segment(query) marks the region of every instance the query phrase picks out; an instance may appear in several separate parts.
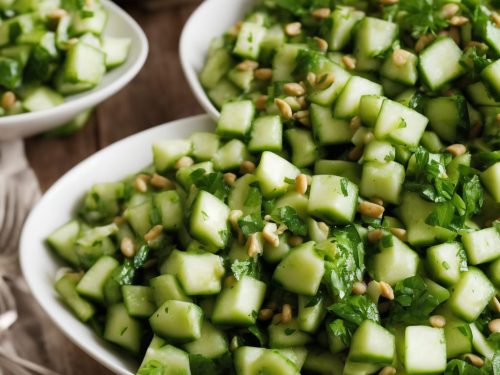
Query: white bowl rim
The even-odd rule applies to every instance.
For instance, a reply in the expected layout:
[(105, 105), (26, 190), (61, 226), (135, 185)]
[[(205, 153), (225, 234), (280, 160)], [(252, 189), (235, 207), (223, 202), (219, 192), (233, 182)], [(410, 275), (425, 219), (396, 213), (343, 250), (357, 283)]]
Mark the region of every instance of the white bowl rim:
[[(204, 127), (208, 124), (213, 122), (207, 114), (192, 116), (179, 119), (159, 125), (129, 136), (118, 141), (98, 151), (82, 161), (59, 178), (45, 193), (29, 214), (24, 224), (21, 234), (19, 247), (20, 251), (19, 258), (22, 273), (31, 291), (34, 298), (51, 320), (66, 337), (95, 360), (114, 372), (122, 374), (133, 375), (127, 370), (126, 370), (118, 364), (107, 359), (102, 346), (86, 346), (78, 341), (78, 338), (70, 332), (72, 328), (66, 326), (51, 313), (59, 309), (53, 306), (52, 300), (48, 301), (43, 299), (36, 285), (35, 277), (29, 272), (30, 268), (29, 264), (33, 261), (29, 246), (31, 242), (29, 230), (36, 222), (37, 216), (39, 216), (38, 209), (45, 200), (51, 200), (53, 196), (57, 196), (64, 187), (65, 180), (74, 178), (87, 168), (87, 164), (92, 164), (105, 153), (113, 153), (115, 148), (120, 148), (127, 144), (143, 137), (150, 133), (158, 132), (162, 129), (175, 125), (189, 128), (189, 123), (195, 123), (200, 127)], [(68, 310), (75, 322), (84, 325), (87, 329), (91, 330), (91, 328), (80, 321)], [(105, 343), (104, 339), (100, 339)]]
[(140, 46), (140, 53), (135, 63), (118, 79), (103, 88), (97, 86), (97, 90), (93, 91), (88, 94), (74, 100), (66, 101), (62, 104), (55, 107), (34, 112), (28, 112), (10, 116), (0, 117), (0, 126), (19, 126), (20, 123), (37, 120), (41, 117), (49, 117), (60, 111), (70, 111), (85, 107), (83, 103), (93, 99), (100, 101), (97, 98), (107, 97), (113, 94), (124, 82), (128, 82), (136, 76), (142, 68), (148, 55), (149, 47), (148, 41), (144, 32), (135, 20), (124, 10), (119, 6), (110, 0), (100, 0), (105, 7), (115, 13), (127, 23), (135, 32), (141, 41)]

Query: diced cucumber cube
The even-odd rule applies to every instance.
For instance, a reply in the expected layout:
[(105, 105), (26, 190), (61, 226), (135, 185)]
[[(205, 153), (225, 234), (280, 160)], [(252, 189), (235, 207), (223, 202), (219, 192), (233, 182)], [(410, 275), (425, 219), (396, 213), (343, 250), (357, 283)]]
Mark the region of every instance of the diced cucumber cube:
[(461, 272), (467, 270), (467, 259), (464, 250), (460, 244), (456, 242), (450, 242), (430, 247), (427, 251), (427, 263), (429, 271), (435, 280), (442, 282), (448, 285), (453, 285), (459, 281), (461, 274)]
[(461, 63), (462, 51), (456, 44), (453, 39), (448, 37), (438, 39), (420, 53), (419, 70), (424, 81), (431, 90), (436, 91), (445, 84), (463, 74), (464, 68)]
[(436, 298), (436, 299), (439, 303), (440, 304), (446, 301), (450, 298), (451, 295), (449, 291), (444, 287), (432, 280), (424, 277), (424, 281), (428, 290), (429, 294)]
[(386, 364), (390, 364), (392, 363), (396, 353), (395, 344), (395, 339), (394, 335), (381, 326), (369, 320), (365, 320), (355, 332), (353, 336), (349, 353), (349, 359), (355, 362)]
[(208, 161), (204, 162), (198, 163), (186, 167), (183, 167), (177, 170), (175, 177), (178, 183), (188, 192), (194, 182), (191, 174), (197, 170), (203, 170), (205, 174), (209, 174), (214, 172), (214, 167), (212, 161)]
[(168, 339), (179, 342), (188, 342), (201, 338), (201, 328), (203, 320), (203, 312), (200, 307), (193, 303), (181, 301), (169, 300), (159, 307), (152, 315), (149, 320), (151, 327), (156, 335)]
[(183, 218), (184, 214), (183, 205), (181, 201), (181, 198), (178, 192), (174, 190), (170, 190), (154, 194), (154, 200), (155, 206), (159, 211), (161, 218), (161, 222), (164, 229), (168, 231), (175, 231), (183, 225)]
[(436, 374), (443, 373), (446, 368), (447, 363), (446, 350), (446, 344), (444, 334), (444, 330), (440, 328), (434, 328), (426, 326), (408, 326), (405, 331), (405, 357), (404, 359), (405, 369), (408, 374)]
[(161, 306), (162, 304), (168, 300), (176, 300), (188, 302), (192, 302), (192, 299), (184, 293), (177, 279), (174, 275), (168, 274), (163, 274), (150, 280), (150, 284), (152, 289), (154, 299), (157, 307)]
[(324, 89), (316, 89), (308, 95), (308, 100), (312, 103), (322, 106), (331, 108), (331, 107), (334, 102), (338, 97), (340, 93), (343, 89), (351, 76), (348, 72), (338, 65), (330, 61), (326, 60), (327, 61), (324, 65), (320, 72), (316, 72), (317, 76), (319, 74), (331, 73), (335, 76), (335, 80), (328, 88)]
[(298, 305), (299, 310), (297, 320), (300, 330), (310, 333), (315, 333), (319, 328), (326, 314), (326, 300), (324, 296), (320, 296), (319, 298), (307, 296), (299, 295), (298, 300)]
[(236, 371), (238, 375), (254, 375), (254, 372), (251, 371), (251, 365), (255, 363), (263, 354), (267, 349), (260, 347), (241, 346), (235, 351), (234, 356), (234, 363)]
[(135, 285), (124, 285), (122, 288), (123, 300), (126, 308), (129, 315), (133, 317), (144, 318), (148, 318), (153, 314), (157, 307), (155, 302), (152, 288), (147, 286)]
[(22, 77), (22, 68), (19, 62), (11, 58), (5, 57), (0, 57), (0, 85), (1, 85), (9, 89), (13, 89), (17, 87), (21, 83)]
[(101, 51), (85, 43), (80, 42), (72, 46), (68, 51), (64, 67), (64, 77), (66, 81), (73, 83), (87, 83), (93, 85), (99, 84), (106, 71), (105, 62), (105, 54)]
[(314, 242), (310, 241), (291, 250), (286, 256), (278, 265), (274, 271), (273, 278), (283, 286), (287, 290), (294, 293), (310, 296), (316, 295), (325, 271), (323, 257), (316, 251)]
[(352, 76), (349, 80), (337, 99), (334, 109), (334, 117), (342, 119), (350, 119), (358, 114), (361, 97), (367, 95), (382, 95), (382, 86), (364, 78), (357, 76)]
[(221, 280), (225, 272), (223, 260), (220, 256), (213, 254), (204, 252), (196, 253), (186, 252), (174, 250), (164, 263), (161, 268), (162, 273), (167, 273), (176, 276), (187, 295), (205, 295), (218, 294), (221, 289)]
[(349, 42), (353, 34), (353, 30), (356, 24), (365, 16), (364, 12), (356, 10), (350, 7), (338, 7), (331, 13), (332, 27), (329, 36), (328, 44), (331, 51), (341, 51)]
[(91, 303), (79, 296), (76, 290), (76, 285), (79, 279), (76, 279), (70, 275), (66, 274), (58, 280), (55, 284), (55, 288), (58, 293), (61, 297), (63, 301), (83, 323), (92, 318), (95, 313), (95, 308)]
[(495, 347), (492, 342), (488, 340), (478, 328), (475, 322), (469, 324), (470, 329), (472, 334), (472, 344), (475, 350), (480, 354), (487, 358), (488, 360), (492, 361), (495, 355), (496, 351)]
[(368, 375), (377, 373), (382, 367), (382, 365), (372, 363), (368, 363), (354, 362), (348, 357), (342, 373), (344, 375)]
[(276, 350), (278, 353), (285, 357), (292, 362), (296, 367), (299, 371), (303, 366), (304, 364), (308, 353), (308, 349), (304, 347), (294, 347), (292, 348), (283, 348)]
[(276, 51), (273, 59), (272, 66), (273, 71), (272, 74), (272, 80), (276, 82), (283, 81), (292, 81), (293, 79), (292, 73), (296, 66), (296, 59), (299, 50), (307, 46), (303, 44), (285, 44)]
[(191, 154), (196, 160), (201, 161), (206, 161), (211, 160), (213, 156), (217, 151), (219, 147), (219, 136), (215, 134), (206, 132), (196, 132), (191, 135), (190, 140), (192, 145)]
[(192, 236), (211, 248), (217, 250), (225, 247), (229, 237), (229, 231), (228, 218), (230, 210), (226, 204), (213, 195), (205, 191), (200, 191), (192, 207), (190, 222), (190, 232)]
[(40, 86), (30, 90), (29, 89), (22, 103), (25, 110), (31, 112), (39, 111), (49, 109), (57, 106), (64, 103), (64, 98), (60, 94), (46, 86)]
[(189, 155), (191, 148), (191, 142), (188, 140), (163, 140), (157, 142), (153, 145), (153, 149), (154, 165), (157, 172), (161, 173), (173, 168), (177, 160), (184, 156)]
[(233, 64), (232, 58), (229, 52), (224, 48), (222, 48), (217, 50), (209, 56), (200, 74), (200, 80), (203, 86), (208, 89), (214, 89), (224, 76), (229, 70)]
[(227, 77), (232, 83), (245, 92), (249, 91), (251, 87), (252, 82), (254, 78), (254, 74), (253, 70), (239, 70), (238, 67), (234, 67), (228, 72)]
[(495, 286), (496, 287), (500, 289), (500, 258), (498, 258), (498, 259), (490, 263), (488, 269), (488, 274), (490, 278), (490, 279)]
[(360, 189), (360, 193), (362, 196), (367, 198), (378, 197), (387, 202), (397, 204), (401, 201), (401, 193), (403, 189), (403, 185), (405, 178), (405, 171), (403, 166), (397, 162), (391, 161), (387, 163), (372, 161), (364, 164), (362, 174)]
[(500, 162), (497, 162), (480, 174), (481, 181), (493, 198), (497, 203), (500, 203)]
[(235, 181), (233, 185), (233, 189), (230, 191), (228, 199), (228, 205), (231, 210), (241, 210), (245, 216), (246, 215), (256, 212), (260, 213), (262, 200), (258, 188), (254, 186), (257, 180), (255, 176), (251, 174), (246, 174)]
[(217, 124), (217, 133), (222, 136), (244, 138), (251, 127), (255, 111), (254, 104), (249, 100), (244, 100), (242, 101), (229, 102), (223, 105), (218, 123)]
[(238, 36), (233, 52), (241, 57), (248, 58), (256, 60), (258, 58), (260, 51), (260, 45), (265, 36), (267, 31), (266, 28), (255, 23), (248, 22), (244, 22), (241, 27)]
[(386, 99), (385, 97), (377, 95), (366, 95), (361, 97), (359, 109), (359, 115), (364, 125), (370, 127), (374, 127), (383, 104)]
[(300, 217), (304, 220), (306, 220), (308, 216), (307, 211), (308, 201), (308, 197), (295, 191), (290, 191), (276, 200), (274, 208), (277, 209), (288, 206), (294, 209)]
[(107, 68), (110, 69), (114, 68), (124, 63), (127, 59), (129, 52), (131, 44), (131, 39), (127, 38), (105, 37), (102, 40), (102, 49), (106, 55), (105, 62)]
[(255, 119), (252, 128), (248, 148), (250, 152), (258, 152), (269, 151), (278, 152), (282, 151), (282, 130), (283, 126), (279, 116), (266, 116)]
[(378, 141), (375, 140), (366, 145), (363, 156), (363, 162), (368, 162), (373, 161), (381, 163), (385, 163), (393, 161), (395, 158), (395, 148), (389, 142)]
[(91, 189), (87, 193), (84, 199), (82, 213), (85, 219), (90, 222), (100, 222), (110, 220), (118, 214), (120, 209), (120, 201), (123, 197), (124, 189), (124, 185), (121, 181), (117, 183), (100, 183), (93, 185)]
[[(414, 54), (408, 51), (404, 50), (395, 49), (392, 54), (388, 55), (383, 64), (380, 72), (382, 76), (403, 84), (413, 86), (416, 82), (418, 78), (417, 63), (418, 65), (418, 57)], [(403, 64), (395, 62), (395, 54), (400, 54), (405, 53), (404, 59), (406, 60)]]
[(213, 157), (213, 161), (215, 169), (223, 171), (229, 170), (238, 169), (243, 161), (251, 159), (245, 144), (241, 141), (237, 139), (233, 139), (224, 145), (217, 151)]
[(243, 276), (240, 280), (236, 281), (233, 285), (229, 285), (223, 288), (222, 292), (218, 295), (212, 317), (212, 323), (217, 324), (226, 325), (249, 326), (255, 323), (266, 293), (266, 284), (263, 282), (248, 276)]
[(425, 131), (422, 136), (421, 141), (422, 146), (424, 146), (429, 152), (434, 153), (439, 153), (443, 148), (444, 150), (444, 145), (439, 137), (435, 132), (431, 131)]
[(450, 142), (454, 142), (457, 137), (457, 130), (461, 128), (467, 128), (469, 120), (467, 106), (467, 102), (463, 96), (459, 95), (454, 96), (431, 98), (426, 101), (424, 107), (424, 114), (429, 119), (430, 125), (435, 132), (444, 140)]
[(395, 285), (397, 282), (416, 275), (419, 264), (419, 257), (417, 253), (410, 248), (403, 242), (393, 235), (392, 240), (392, 245), (385, 247), (382, 240), (379, 245), (381, 252), (374, 256), (374, 266), (373, 264), (375, 279), (378, 281), (384, 281), (391, 285)]
[(462, 235), (462, 242), (467, 253), (467, 257), (471, 265), (476, 265), (488, 262), (496, 259), (500, 257), (500, 235), (497, 229), (492, 227), (472, 232), (467, 232)]
[(155, 335), (145, 354), (144, 358), (138, 371), (138, 375), (142, 373), (142, 369), (147, 368), (149, 372), (151, 368), (150, 364), (160, 365), (165, 374), (191, 375), (189, 356), (186, 352), (171, 345), (167, 345), (165, 341), (156, 336)]
[(73, 265), (78, 265), (79, 261), (75, 248), (76, 242), (80, 232), (80, 225), (78, 221), (74, 220), (65, 224), (58, 228), (47, 238), (47, 242), (50, 246), (60, 256), (66, 261)]
[(79, 293), (84, 296), (103, 303), (104, 297), (104, 285), (106, 281), (115, 269), (119, 266), (119, 262), (115, 259), (109, 256), (103, 256), (88, 270), (77, 285), (76, 288)]
[(478, 269), (473, 267), (470, 267), (467, 272), (463, 273), (459, 281), (454, 285), (451, 296), (448, 302), (451, 310), (459, 317), (469, 322), (475, 321), (495, 294), (496, 290), (484, 273)]
[(468, 323), (457, 317), (452, 313), (447, 305), (443, 305), (437, 309), (435, 313), (443, 316), (446, 320), (446, 324), (444, 328), (447, 356), (449, 358), (454, 358), (462, 354), (469, 353), (472, 351), (472, 333)]
[(293, 320), (287, 323), (271, 324), (268, 326), (269, 338), (269, 346), (272, 348), (281, 348), (300, 347), (306, 345), (312, 341), (312, 337), (307, 333), (301, 331), (299, 326), (296, 320)]
[(319, 160), (315, 163), (314, 174), (319, 175), (334, 175), (347, 178), (352, 182), (359, 186), (361, 179), (362, 166), (358, 164), (358, 163), (340, 160)]
[(286, 233), (279, 235), (279, 246), (275, 247), (269, 243), (265, 242), (264, 245), (264, 250), (263, 257), (266, 262), (272, 264), (277, 263), (283, 259), (290, 250), (290, 246), (287, 241), (288, 241), (288, 236)]
[(264, 197), (269, 198), (278, 196), (284, 193), (288, 188), (289, 184), (286, 179), (295, 179), (300, 173), (299, 169), (287, 160), (276, 154), (270, 151), (266, 151), (262, 153), (260, 162), (256, 170), (255, 174), (259, 182), (260, 188)]
[(208, 321), (204, 319), (201, 329), (201, 337), (191, 342), (184, 345), (184, 349), (189, 353), (195, 355), (200, 355), (206, 358), (215, 358), (219, 357), (228, 351), (228, 344), (224, 333), (215, 327)]
[(80, 35), (89, 32), (97, 35), (101, 35), (106, 25), (108, 16), (106, 10), (99, 6), (92, 10), (93, 16), (87, 17), (81, 12), (76, 12), (75, 16), (72, 21), (71, 29), (73, 34)]
[(342, 374), (344, 367), (344, 362), (340, 355), (335, 355), (327, 351), (319, 350), (315, 348), (312, 348), (308, 351), (306, 360), (304, 364), (304, 370), (310, 371), (314, 373), (325, 375)]
[(103, 335), (105, 339), (118, 345), (125, 349), (126, 349), (135, 354), (139, 353), (143, 331), (141, 322), (129, 316), (128, 312), (123, 304), (116, 304), (108, 307), (105, 327)]
[(332, 111), (330, 107), (325, 107), (315, 104), (311, 104), (310, 109), (310, 113), (313, 130), (315, 137), (321, 145), (329, 145), (349, 143), (353, 135), (353, 131), (349, 124), (349, 122), (345, 120), (334, 119), (332, 115)]
[(387, 99), (383, 103), (376, 123), (374, 132), (377, 139), (382, 140), (388, 139), (389, 141), (409, 147), (418, 145), (428, 123), (428, 119), (416, 111), (401, 104)]
[(312, 133), (309, 130), (294, 128), (285, 131), (285, 135), (288, 142), (292, 150), (292, 163), (296, 166), (300, 168), (304, 168), (314, 163), (316, 159), (317, 155), (317, 146), (313, 139)]
[(142, 238), (153, 226), (151, 220), (151, 214), (153, 207), (151, 200), (148, 200), (143, 203), (133, 206), (129, 207), (125, 210), (123, 215), (134, 231), (138, 235)]
[(299, 371), (295, 364), (277, 350), (274, 350), (257, 347), (242, 346), (235, 351), (234, 358), (235, 367), (237, 375), (253, 375), (264, 374), (287, 375), (298, 375)]

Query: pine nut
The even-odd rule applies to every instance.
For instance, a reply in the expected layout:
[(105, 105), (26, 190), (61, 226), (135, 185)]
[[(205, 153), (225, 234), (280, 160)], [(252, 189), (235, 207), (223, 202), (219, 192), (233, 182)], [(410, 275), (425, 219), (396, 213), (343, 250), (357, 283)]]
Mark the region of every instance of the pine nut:
[(375, 137), (373, 133), (374, 132), (367, 132), (365, 136), (364, 137), (363, 142), (365, 145), (371, 142)]
[(396, 373), (396, 369), (394, 367), (390, 366), (385, 366), (387, 367), (382, 368), (378, 374), (379, 375), (395, 375)]
[(6, 91), (2, 96), (1, 101), (1, 105), (4, 110), (8, 110), (11, 109), (16, 103), (16, 99), (17, 101), (16, 95), (11, 91)]
[(390, 232), (401, 241), (406, 242), (407, 240), (407, 232), (405, 229), (401, 228), (390, 228)]
[(161, 189), (175, 189), (175, 185), (172, 181), (167, 178), (156, 173), (154, 173), (150, 179), (150, 183), (153, 187)]
[(284, 92), (288, 95), (293, 96), (300, 96), (305, 94), (305, 89), (298, 83), (286, 83), (283, 87)]
[(293, 118), (305, 126), (310, 126), (310, 122), (309, 111), (305, 110), (301, 111), (299, 111), (293, 114)]
[(369, 242), (374, 243), (378, 243), (384, 235), (383, 231), (379, 229), (375, 229), (375, 230), (370, 231), (367, 235)]
[(283, 234), (287, 229), (288, 231), (288, 229), (287, 225), (283, 224), (280, 224), (277, 229), (276, 234), (279, 235)]
[(255, 78), (259, 80), (270, 80), (272, 77), (272, 69), (268, 68), (262, 68), (254, 70), (254, 74)]
[(262, 95), (258, 97), (257, 98), (255, 102), (256, 109), (261, 110), (261, 111), (266, 109), (268, 97), (266, 95)]
[(294, 23), (290, 23), (285, 26), (285, 33), (289, 36), (296, 36), (300, 34), (301, 32), (301, 28), (302, 26), (300, 22), (292, 22)]
[(149, 176), (142, 174), (141, 174), (137, 176), (134, 181), (134, 186), (135, 190), (141, 193), (143, 193), (147, 192), (148, 188), (147, 181), (149, 180)]
[(309, 107), (309, 103), (307, 101), (305, 96), (300, 96), (296, 98), (299, 104), (301, 109), (305, 109)]
[(382, 0), (380, 1), (382, 6), (388, 6), (396, 4), (400, 1), (398, 0)]
[(276, 325), (280, 323), (281, 323), (282, 319), (281, 313), (277, 313), (279, 314), (275, 314), (272, 319), (271, 324), (272, 325)]
[(124, 237), (121, 242), (120, 247), (121, 252), (125, 257), (130, 258), (134, 256), (135, 254), (135, 248), (134, 243), (132, 239), (128, 237)]
[(290, 304), (284, 304), (282, 308), (281, 317), (281, 323), (285, 324), (290, 322), (292, 319), (292, 308)]
[(256, 168), (256, 165), (252, 161), (246, 160), (242, 162), (240, 166), (240, 172), (243, 174), (249, 174), (254, 172)]
[(495, 312), (500, 313), (500, 302), (496, 296), (494, 296), (491, 301), (491, 306)]
[(153, 241), (159, 237), (162, 233), (163, 229), (162, 225), (156, 225), (148, 231), (144, 236), (144, 240), (148, 242), (151, 241)]
[(381, 198), (377, 197), (372, 197), (368, 200), (371, 202), (381, 206), (384, 206), (384, 202)]
[(314, 87), (316, 84), (317, 78), (316, 74), (312, 72), (308, 72), (306, 79), (309, 84)]
[(300, 245), (304, 242), (304, 238), (300, 236), (295, 235), (288, 237), (288, 244), (293, 247), (299, 246)]
[(240, 71), (244, 71), (255, 70), (258, 68), (258, 62), (251, 60), (245, 60), (237, 65), (236, 64), (236, 69)]
[(328, 49), (328, 45), (327, 41), (323, 39), (318, 37), (314, 37), (313, 39), (315, 40), (317, 48), (322, 52), (326, 52)]
[(350, 150), (347, 156), (348, 160), (353, 161), (358, 161), (361, 157), (363, 153), (364, 147), (361, 145), (357, 145), (359, 146), (356, 146)]
[(303, 174), (300, 174), (296, 177), (295, 182), (295, 188), (296, 192), (302, 195), (303, 195), (307, 192), (308, 184), (307, 176)]
[(356, 116), (351, 119), (349, 124), (351, 129), (354, 130), (356, 130), (360, 128), (362, 124), (361, 118), (358, 116)]
[(320, 231), (324, 233), (326, 237), (328, 237), (330, 230), (329, 226), (326, 223), (322, 222), (318, 222), (318, 227), (320, 230)]
[(247, 253), (249, 257), (255, 257), (259, 255), (260, 254), (262, 254), (263, 250), (257, 238), (257, 233), (252, 233), (254, 234), (249, 235), (247, 242)]
[(175, 164), (175, 168), (178, 169), (186, 168), (191, 166), (194, 164), (194, 160), (190, 157), (188, 156), (184, 156), (177, 160), (177, 161)]
[(417, 41), (415, 45), (415, 51), (418, 52), (419, 52), (426, 48), (428, 44), (432, 42), (435, 38), (432, 34), (425, 34), (427, 35), (422, 35)]
[(488, 323), (488, 327), (491, 332), (494, 333), (499, 333), (500, 331), (500, 319), (498, 318), (493, 320), (492, 320)]
[(496, 12), (492, 12), (492, 16), (491, 14), (492, 20), (495, 24), (497, 28), (500, 28), (500, 15)]
[(331, 13), (331, 12), (330, 8), (319, 8), (312, 11), (312, 16), (317, 19), (325, 19), (329, 17)]
[(258, 319), (262, 321), (267, 321), (273, 318), (273, 310), (268, 308), (265, 308), (260, 310), (258, 315)]
[(454, 144), (447, 147), (446, 150), (447, 151), (453, 155), (453, 157), (457, 157), (462, 155), (466, 153), (467, 150), (465, 145), (461, 144)]
[(342, 61), (345, 66), (348, 70), (354, 70), (356, 67), (357, 62), (355, 58), (349, 55), (346, 55), (342, 57)]
[(292, 110), (292, 112), (298, 108), (302, 108), (302, 103), (299, 99), (299, 97), (289, 96), (288, 96), (283, 99), (288, 105), (289, 105)]
[(94, 0), (85, 0), (84, 2), (86, 7), (93, 7), (94, 5)]
[(482, 367), (484, 364), (484, 360), (480, 357), (474, 354), (470, 353), (463, 355), (463, 359), (468, 362), (472, 365), (476, 367)]
[(291, 107), (286, 101), (282, 99), (276, 98), (274, 101), (277, 106), (281, 116), (283, 119), (288, 120), (292, 119), (293, 113)]
[(278, 247), (280, 242), (278, 235), (276, 234), (277, 230), (277, 224), (275, 223), (266, 223), (263, 229), (263, 239), (273, 247)]
[(382, 217), (385, 210), (386, 209), (382, 206), (371, 202), (366, 201), (362, 201), (358, 206), (357, 211), (362, 215), (374, 218), (380, 218)]
[(449, 19), (456, 15), (459, 12), (460, 8), (457, 4), (453, 3), (449, 3), (445, 5), (444, 5), (441, 10), (441, 16), (445, 19)]
[(446, 323), (446, 319), (444, 316), (440, 315), (434, 315), (429, 318), (429, 322), (432, 327), (437, 328), (441, 328), (445, 327)]
[(395, 65), (400, 67), (405, 65), (408, 61), (411, 55), (411, 53), (403, 49), (397, 49), (393, 52), (392, 57), (392, 61), (393, 61)]
[(469, 23), (469, 19), (467, 17), (461, 16), (454, 16), (449, 20), (449, 24), (453, 26), (462, 26), (468, 23)]
[(232, 173), (228, 172), (230, 173), (226, 173), (223, 175), (223, 179), (226, 184), (232, 186), (235, 182), (237, 178), (236, 174)]
[(329, 73), (324, 74), (317, 79), (315, 86), (316, 89), (320, 90), (324, 90), (330, 87), (335, 81), (335, 76), (333, 73), (329, 72)]
[(232, 210), (229, 215), (229, 220), (232, 227), (234, 231), (238, 231), (240, 229), (238, 221), (243, 215), (243, 212), (240, 210)]
[(353, 285), (352, 290), (353, 294), (358, 295), (363, 295), (366, 293), (367, 289), (367, 285), (365, 282), (361, 281), (356, 281)]
[(387, 299), (392, 300), (394, 299), (394, 292), (392, 288), (389, 284), (384, 281), (380, 281), (379, 284), (381, 295), (383, 297)]

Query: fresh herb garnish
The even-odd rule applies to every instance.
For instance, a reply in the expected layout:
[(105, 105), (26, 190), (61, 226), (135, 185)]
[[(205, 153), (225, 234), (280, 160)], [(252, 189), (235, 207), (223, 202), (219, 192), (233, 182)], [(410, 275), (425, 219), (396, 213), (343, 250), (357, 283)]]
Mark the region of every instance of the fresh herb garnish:
[(260, 211), (250, 214), (243, 217), (238, 220), (238, 225), (246, 237), (253, 233), (259, 232), (263, 230), (265, 224), (261, 217)]
[(236, 260), (231, 264), (231, 270), (235, 278), (239, 280), (244, 276), (249, 276), (254, 278), (259, 279), (260, 275), (260, 263), (252, 259), (242, 260), (244, 261)]
[(293, 234), (298, 235), (305, 236), (307, 233), (307, 226), (297, 213), (295, 209), (289, 206), (283, 207), (274, 209), (271, 215), (272, 219), (276, 222), (280, 224), (285, 224), (288, 228)]
[(339, 317), (358, 326), (365, 320), (370, 320), (379, 324), (380, 320), (377, 306), (365, 295), (348, 296), (347, 298), (328, 307), (328, 310), (332, 312)]
[(192, 172), (190, 176), (193, 183), (196, 187), (200, 189), (208, 192), (214, 195), (223, 201), (227, 198), (230, 188), (224, 181), (222, 172), (215, 172), (207, 174), (204, 169), (197, 169)]

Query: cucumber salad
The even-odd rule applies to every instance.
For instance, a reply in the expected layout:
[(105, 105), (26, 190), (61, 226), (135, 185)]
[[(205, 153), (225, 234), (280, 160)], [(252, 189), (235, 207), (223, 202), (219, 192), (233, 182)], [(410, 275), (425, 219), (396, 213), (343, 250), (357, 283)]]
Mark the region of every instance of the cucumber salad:
[(103, 36), (108, 16), (106, 11), (99, 0), (0, 0), (0, 116), (13, 115), (52, 108), (63, 103), (65, 96), (76, 94), (92, 89), (100, 83), (106, 72), (124, 63), (128, 56), (131, 40), (127, 38), (119, 38)]
[(200, 78), (221, 114), (214, 133), (199, 132), (186, 139), (159, 140), (152, 146), (153, 164), (120, 182), (95, 184), (82, 200), (75, 219), (55, 230), (48, 238), (50, 248), (71, 267), (59, 273), (54, 287), (63, 301), (81, 321), (88, 323), (99, 335), (141, 359), (138, 375), (200, 374), (275, 375), (309, 374), (356, 375), (432, 374), (463, 375), (500, 374), (500, 19), (491, 5), (477, 0), (452, 1), (424, 0), (345, 1), (339, 4), (324, 0), (266, 0), (212, 45)]

